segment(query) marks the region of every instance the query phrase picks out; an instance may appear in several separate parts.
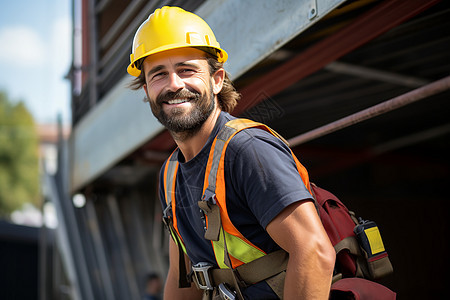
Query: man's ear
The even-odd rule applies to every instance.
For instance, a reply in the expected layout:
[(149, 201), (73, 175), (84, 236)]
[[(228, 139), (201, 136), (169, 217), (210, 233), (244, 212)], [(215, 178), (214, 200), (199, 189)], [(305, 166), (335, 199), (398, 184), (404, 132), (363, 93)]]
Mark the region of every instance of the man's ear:
[(149, 102), (150, 99), (148, 94), (147, 85), (145, 84), (144, 83), (142, 87), (146, 95), (146, 98), (144, 98), (144, 102)]
[(223, 84), (225, 77), (225, 70), (222, 68), (221, 68), (215, 72), (212, 77), (213, 81), (213, 92), (216, 96), (222, 90)]

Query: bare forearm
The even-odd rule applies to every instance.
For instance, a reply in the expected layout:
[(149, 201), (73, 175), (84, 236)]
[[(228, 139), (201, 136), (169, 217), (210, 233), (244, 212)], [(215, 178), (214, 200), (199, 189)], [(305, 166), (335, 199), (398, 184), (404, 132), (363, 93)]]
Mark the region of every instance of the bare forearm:
[(177, 276), (175, 276), (169, 272), (166, 282), (164, 290), (164, 299), (167, 300), (177, 299), (186, 300), (198, 300), (202, 298), (202, 292), (196, 288), (194, 284), (189, 288), (178, 288), (178, 278), (173, 278)]
[(290, 255), (285, 282), (284, 299), (328, 299), (330, 289), (332, 274), (332, 259), (313, 254), (308, 257), (299, 257), (299, 255)]
[(267, 226), (267, 230), (270, 235), (277, 244), (289, 253), (289, 260), (286, 272), (286, 276), (284, 290), (284, 299), (328, 299), (334, 265), (335, 256), (335, 252), (327, 235), (322, 225), (312, 202), (299, 202), (291, 205), (286, 208)]
[[(198, 290), (193, 282), (190, 288), (179, 288), (179, 271), (178, 267), (179, 257), (178, 248), (172, 239), (169, 243), (169, 262), (170, 264), (165, 286), (164, 291), (164, 299), (167, 300), (177, 299), (186, 300), (194, 300), (202, 298), (202, 291)], [(187, 256), (185, 256), (186, 270), (190, 269), (189, 261)], [(181, 255), (185, 255), (183, 252)]]

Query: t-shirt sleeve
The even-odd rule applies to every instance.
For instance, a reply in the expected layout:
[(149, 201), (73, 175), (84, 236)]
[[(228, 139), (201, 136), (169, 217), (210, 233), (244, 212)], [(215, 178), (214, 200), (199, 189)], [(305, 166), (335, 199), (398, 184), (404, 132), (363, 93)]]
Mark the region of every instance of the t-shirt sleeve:
[(297, 170), (295, 162), (288, 147), (281, 141), (269, 133), (258, 129), (248, 129), (237, 134), (232, 140), (227, 149), (226, 159), (230, 165), (231, 182), (236, 194), (239, 195), (239, 201), (244, 202), (240, 205), (246, 205), (250, 210), (263, 228), (264, 228), (285, 208), (291, 204), (300, 201), (313, 199), (302, 180)]

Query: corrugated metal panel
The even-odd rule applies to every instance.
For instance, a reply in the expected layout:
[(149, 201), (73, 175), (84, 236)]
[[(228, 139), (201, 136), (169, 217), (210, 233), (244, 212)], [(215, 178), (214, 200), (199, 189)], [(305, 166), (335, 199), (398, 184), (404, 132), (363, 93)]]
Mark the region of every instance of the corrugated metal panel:
[(226, 65), (226, 69), (234, 79), (238, 77), (303, 31), (319, 20), (345, 1), (329, 0), (291, 0), (267, 1), (253, 0), (247, 1), (229, 0), (227, 1), (206, 1), (196, 12), (208, 21), (221, 45), (229, 53), (229, 60)]
[(153, 116), (149, 106), (141, 100), (145, 97), (143, 91), (133, 91), (126, 87), (129, 80), (125, 78), (106, 96), (104, 100), (88, 113), (79, 124), (75, 127), (71, 136), (72, 164), (71, 191), (76, 190), (99, 175), (113, 165), (120, 159), (134, 150), (160, 131), (162, 127)]

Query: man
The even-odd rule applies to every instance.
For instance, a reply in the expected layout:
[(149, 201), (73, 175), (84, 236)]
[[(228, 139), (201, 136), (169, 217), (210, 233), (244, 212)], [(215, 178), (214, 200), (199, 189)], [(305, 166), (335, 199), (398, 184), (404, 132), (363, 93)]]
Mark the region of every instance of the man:
[[(177, 164), (174, 204), (166, 199), (164, 171), (161, 172), (160, 195), (165, 212), (172, 211), (173, 226), (172, 235), (176, 241), (170, 240), (170, 265), (164, 291), (164, 299), (201, 299), (202, 294), (209, 295), (211, 291), (205, 292), (192, 285), (188, 288), (178, 288), (183, 268), (178, 256), (184, 256), (194, 267), (207, 265), (217, 269), (223, 262), (217, 259), (217, 251), (205, 237), (205, 216), (198, 206), (202, 196), (206, 166), (213, 141), (226, 122), (235, 118), (230, 115), (239, 97), (222, 66), (228, 55), (220, 46), (210, 28), (200, 17), (176, 7), (164, 7), (155, 11), (137, 30), (133, 43), (133, 51), (128, 72), (137, 77), (132, 86), (136, 89), (143, 87), (154, 115), (170, 132), (179, 147), (172, 156)], [(225, 157), (226, 210), (232, 223), (248, 243), (266, 254), (284, 250), (289, 254), (282, 291), (285, 299), (328, 299), (335, 257), (335, 253), (317, 214), (309, 191), (307, 178), (300, 178), (296, 165), (289, 149), (281, 140), (260, 129), (253, 128), (241, 131), (229, 142)], [(278, 299), (272, 286), (265, 280), (250, 285), (244, 284), (246, 278), (238, 278), (234, 287), (227, 285), (233, 297), (249, 299)], [(214, 282), (214, 295), (220, 282)], [(226, 254), (224, 260), (231, 259)]]
[(162, 283), (160, 277), (157, 273), (149, 273), (146, 277), (145, 279), (144, 294), (143, 300), (161, 300), (160, 295), (162, 288)]

